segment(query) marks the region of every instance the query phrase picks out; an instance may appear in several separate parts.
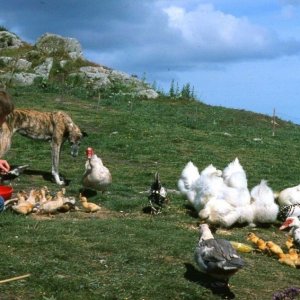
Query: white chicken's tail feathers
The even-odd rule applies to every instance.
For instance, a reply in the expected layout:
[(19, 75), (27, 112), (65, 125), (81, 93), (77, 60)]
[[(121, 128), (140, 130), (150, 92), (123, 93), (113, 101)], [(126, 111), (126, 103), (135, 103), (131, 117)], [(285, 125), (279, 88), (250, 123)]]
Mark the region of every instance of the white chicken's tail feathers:
[(240, 172), (245, 172), (241, 164), (240, 163), (238, 158), (234, 158), (236, 159), (231, 162), (224, 168), (223, 173), (224, 178), (229, 178), (233, 173)]
[(252, 189), (250, 193), (252, 198), (255, 200), (269, 198), (267, 199), (273, 198), (274, 200), (274, 194), (272, 190), (268, 185), (266, 180), (262, 179), (264, 180), (261, 180), (260, 184), (259, 184)]

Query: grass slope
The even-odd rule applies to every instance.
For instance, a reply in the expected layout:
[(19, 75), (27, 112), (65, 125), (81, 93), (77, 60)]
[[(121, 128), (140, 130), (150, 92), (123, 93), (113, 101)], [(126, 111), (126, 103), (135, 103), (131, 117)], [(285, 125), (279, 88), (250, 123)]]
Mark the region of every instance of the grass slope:
[[(92, 196), (90, 200), (103, 206), (103, 212), (91, 215), (78, 212), (57, 215), (52, 218), (37, 218), (32, 215), (24, 217), (7, 211), (0, 215), (1, 242), (0, 246), (1, 260), (0, 280), (28, 273), (32, 277), (0, 285), (2, 299), (220, 299), (205, 285), (205, 277), (198, 272), (193, 259), (194, 250), (198, 237), (198, 219), (194, 217), (184, 200), (177, 194), (170, 194), (171, 202), (169, 207), (160, 215), (154, 217), (142, 212), (148, 204), (145, 191), (150, 187), (155, 172), (159, 171), (162, 182), (169, 189), (176, 189), (179, 176), (186, 163), (191, 160), (201, 169), (212, 163), (219, 168), (223, 168), (237, 156), (247, 172), (250, 189), (262, 179), (267, 179), (271, 187), (276, 191), (299, 183), (299, 173), (300, 131), (297, 125), (279, 120), (275, 137), (272, 136), (271, 117), (244, 111), (209, 106), (199, 102), (167, 99), (151, 100), (139, 100), (118, 96), (97, 100), (44, 92), (27, 88), (10, 89), (16, 106), (44, 110), (63, 110), (71, 114), (75, 122), (90, 135), (83, 140), (79, 158), (73, 159), (69, 154), (69, 147), (67, 143), (63, 146), (59, 170), (69, 182), (66, 194), (77, 197), (81, 187), (80, 180), (84, 170), (85, 157), (84, 153), (86, 146), (92, 146), (112, 172), (113, 182), (109, 194)], [(247, 264), (231, 281), (231, 289), (237, 299), (271, 299), (275, 291), (298, 285), (299, 270), (279, 264), (274, 258), (258, 253), (243, 254)], [(60, 188), (48, 180), (51, 169), (50, 147), (46, 142), (32, 141), (15, 134), (11, 150), (6, 157), (14, 165), (30, 164), (29, 171), (12, 182), (15, 192), (47, 185), (52, 192)], [(278, 230), (278, 223), (266, 228), (257, 228), (256, 233), (266, 240), (272, 240), (283, 245), (287, 234)], [(249, 227), (229, 230), (229, 240), (245, 242)], [(224, 237), (221, 230), (215, 236)]]

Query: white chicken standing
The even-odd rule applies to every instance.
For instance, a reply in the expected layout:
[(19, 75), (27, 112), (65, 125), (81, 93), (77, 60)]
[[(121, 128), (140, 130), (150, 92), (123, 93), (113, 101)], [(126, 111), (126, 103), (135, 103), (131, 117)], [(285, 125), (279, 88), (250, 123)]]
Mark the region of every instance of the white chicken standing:
[(82, 183), (85, 188), (89, 188), (97, 191), (101, 191), (103, 193), (105, 192), (112, 182), (112, 177), (110, 172), (108, 168), (104, 166), (102, 161), (94, 152), (93, 148), (89, 147), (86, 150), (87, 160), (85, 164), (85, 172), (83, 176)]

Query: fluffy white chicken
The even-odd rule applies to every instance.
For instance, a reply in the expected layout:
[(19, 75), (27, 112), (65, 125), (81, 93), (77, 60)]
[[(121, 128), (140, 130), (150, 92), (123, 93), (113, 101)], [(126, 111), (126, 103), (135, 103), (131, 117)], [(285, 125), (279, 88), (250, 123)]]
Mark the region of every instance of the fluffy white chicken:
[(283, 190), (279, 193), (278, 198), (277, 200), (280, 206), (298, 204), (300, 204), (300, 185), (298, 185), (296, 186), (287, 188)]
[(201, 219), (205, 219), (208, 223), (225, 227), (229, 227), (236, 223), (247, 223), (252, 224), (253, 220), (253, 211), (250, 205), (250, 193), (247, 187), (247, 179), (246, 174), (243, 168), (240, 164), (237, 157), (234, 161), (230, 162), (223, 172), (210, 165), (203, 170), (198, 179), (192, 184), (192, 190), (195, 191), (195, 195), (193, 205), (198, 212)]
[(223, 180), (221, 176), (223, 171), (217, 169), (216, 167), (211, 164), (204, 168), (201, 172), (199, 177), (194, 183), (192, 187), (196, 194), (193, 203), (193, 205), (197, 212), (198, 212), (212, 199), (218, 198), (220, 194), (224, 184)]
[(195, 182), (199, 177), (200, 176), (198, 168), (192, 163), (194, 162), (189, 161), (186, 165), (182, 171), (182, 172), (178, 181), (178, 187), (182, 195), (193, 205), (196, 194), (196, 192), (193, 187)]
[(223, 227), (230, 227), (236, 223), (247, 223), (252, 225), (253, 221), (253, 210), (251, 209), (250, 202), (251, 199), (248, 187), (246, 174), (243, 168), (240, 164), (238, 158), (237, 158), (228, 164), (225, 168), (222, 173), (223, 184), (217, 187), (217, 192), (214, 197), (209, 200), (204, 209), (200, 211), (199, 216), (202, 218), (207, 219), (207, 222), (215, 225), (219, 225)]
[(246, 174), (241, 164), (240, 163), (238, 158), (235, 158), (235, 160), (231, 162), (227, 165), (223, 171), (223, 176), (225, 184), (230, 187), (235, 188), (242, 189), (240, 188), (247, 189), (247, 179)]
[(275, 203), (274, 194), (271, 188), (267, 184), (267, 180), (261, 180), (260, 184), (254, 187), (251, 191), (251, 202), (252, 200), (251, 206), (253, 210), (254, 219), (253, 220), (254, 223), (272, 223), (276, 221), (279, 210), (279, 206)]
[(90, 188), (94, 190), (100, 191), (103, 193), (105, 192), (112, 182), (112, 177), (110, 172), (108, 168), (104, 166), (102, 161), (94, 152), (93, 148), (89, 147), (86, 149), (87, 160), (85, 164), (85, 172), (83, 176), (82, 183), (85, 188)]
[(215, 198), (211, 199), (199, 213), (199, 217), (206, 220), (207, 223), (223, 227), (228, 228), (232, 226), (236, 223), (242, 224), (247, 223), (252, 226), (253, 224), (253, 212), (250, 205), (238, 206), (234, 206), (229, 203), (221, 198)]

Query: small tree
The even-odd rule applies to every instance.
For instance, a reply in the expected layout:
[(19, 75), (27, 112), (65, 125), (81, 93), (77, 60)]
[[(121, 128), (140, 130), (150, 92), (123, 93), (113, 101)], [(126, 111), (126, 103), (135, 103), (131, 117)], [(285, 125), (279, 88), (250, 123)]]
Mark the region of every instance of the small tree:
[(196, 99), (196, 96), (194, 86), (192, 88), (191, 95), (191, 99), (194, 100)]
[(181, 92), (181, 94), (182, 98), (187, 99), (191, 99), (191, 91), (190, 84), (188, 83), (184, 85), (183, 86)]
[(0, 25), (0, 31), (8, 31), (8, 29), (3, 26)]
[(153, 90), (157, 91), (157, 81), (156, 83), (155, 79), (151, 86)]
[(180, 98), (181, 96), (178, 82), (176, 82), (175, 94), (176, 98)]
[(175, 98), (176, 94), (175, 94), (174, 79), (172, 79), (170, 88), (169, 92), (169, 96), (172, 98)]

